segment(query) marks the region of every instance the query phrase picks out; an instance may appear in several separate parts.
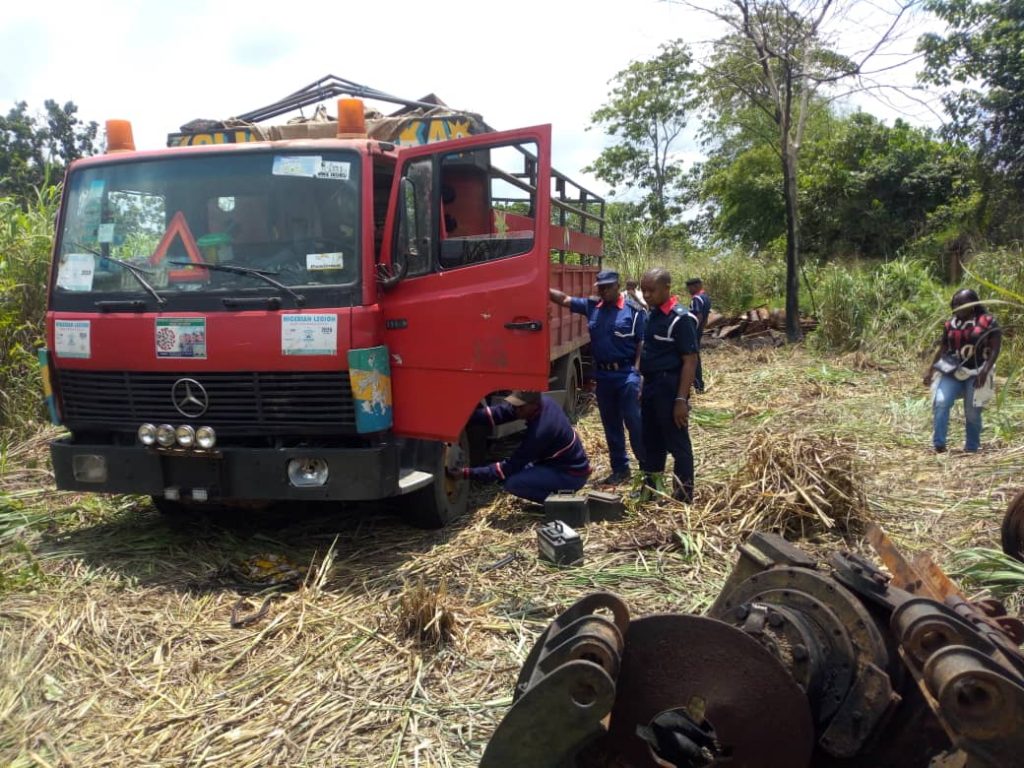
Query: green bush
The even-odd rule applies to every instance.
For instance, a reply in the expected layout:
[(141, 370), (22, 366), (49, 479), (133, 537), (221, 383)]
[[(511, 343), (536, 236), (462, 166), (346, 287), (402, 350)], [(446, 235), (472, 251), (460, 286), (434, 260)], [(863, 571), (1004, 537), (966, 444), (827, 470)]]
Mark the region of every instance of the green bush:
[(35, 349), (44, 345), (44, 322), (46, 303), (46, 286), (49, 269), (55, 217), (59, 199), (59, 187), (48, 187), (26, 206), (12, 198), (0, 198), (0, 427), (21, 434), (30, 430), (33, 422), (45, 417)]
[(862, 264), (832, 264), (814, 271), (810, 278), (817, 304), (818, 329), (813, 340), (822, 350), (840, 352), (862, 350), (882, 359), (893, 360), (907, 354), (918, 356), (934, 345), (946, 316), (950, 291), (942, 286), (922, 261), (898, 259), (872, 267)]
[(864, 270), (834, 265), (830, 265), (817, 271), (810, 281), (813, 287), (817, 308), (818, 328), (813, 338), (816, 344), (823, 349), (840, 352), (850, 351), (860, 348), (870, 320), (870, 314), (878, 307), (865, 286), (867, 281)]
[(996, 317), (1003, 329), (1004, 333), (999, 369), (1007, 373), (1018, 371), (1024, 364), (1024, 335), (1020, 332), (1024, 326), (1024, 254), (1019, 246), (984, 251), (977, 254), (966, 264), (964, 285), (976, 288), (989, 309)]

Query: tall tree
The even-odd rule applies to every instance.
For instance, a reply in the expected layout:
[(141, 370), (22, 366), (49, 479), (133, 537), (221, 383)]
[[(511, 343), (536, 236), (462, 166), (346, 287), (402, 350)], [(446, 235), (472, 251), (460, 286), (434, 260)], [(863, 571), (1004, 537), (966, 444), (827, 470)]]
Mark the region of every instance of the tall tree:
[(926, 7), (948, 24), (946, 34), (927, 34), (920, 39), (919, 47), (925, 54), (924, 81), (941, 86), (967, 85), (947, 94), (943, 102), (952, 120), (951, 128), (954, 134), (971, 142), (993, 161), (996, 167), (1011, 176), (1024, 189), (1024, 4), (1018, 0), (928, 0)]
[(775, 127), (772, 146), (780, 161), (786, 225), (786, 305), (788, 338), (795, 341), (801, 337), (798, 296), (800, 253), (800, 226), (798, 188), (799, 156), (808, 114), (816, 95), (841, 81), (866, 75), (868, 61), (890, 40), (904, 14), (918, 0), (896, 0), (891, 22), (878, 40), (854, 59), (834, 52), (835, 22), (845, 19), (855, 0), (731, 0), (727, 3), (678, 0), (684, 5), (711, 14), (731, 30), (716, 42), (713, 56), (705, 71), (705, 81), (715, 109), (738, 114), (752, 107), (767, 117)]
[(591, 122), (613, 137), (613, 141), (585, 171), (591, 172), (611, 186), (613, 196), (622, 185), (642, 190), (644, 194), (637, 203), (642, 214), (649, 217), (659, 233), (683, 210), (678, 198), (680, 181), (684, 178), (684, 171), (676, 156), (687, 121), (689, 106), (687, 98), (693, 82), (692, 58), (685, 44), (679, 39), (661, 45), (658, 55), (647, 61), (633, 62), (613, 78), (608, 102), (593, 113)]
[(14, 197), (24, 204), (35, 198), (36, 191), (60, 181), (66, 166), (75, 159), (93, 154), (96, 150), (97, 122), (84, 123), (76, 115), (78, 107), (70, 100), (62, 106), (52, 100), (45, 100), (45, 114), (38, 116), (29, 113), (27, 102), (17, 102), (5, 117), (0, 116), (0, 194)]

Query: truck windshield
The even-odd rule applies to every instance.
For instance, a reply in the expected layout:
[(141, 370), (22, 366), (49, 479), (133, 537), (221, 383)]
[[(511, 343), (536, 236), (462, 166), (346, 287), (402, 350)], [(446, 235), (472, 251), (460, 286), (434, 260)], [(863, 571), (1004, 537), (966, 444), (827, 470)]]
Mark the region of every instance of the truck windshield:
[[(120, 162), (86, 167), (72, 172), (65, 195), (65, 212), (60, 237), (53, 304), (79, 309), (114, 299), (141, 299), (154, 306), (187, 300), (191, 307), (204, 296), (214, 310), (229, 296), (303, 294), (312, 306), (345, 305), (355, 296), (359, 277), (360, 207), (358, 154), (344, 151), (316, 152), (244, 152)], [(273, 280), (252, 279), (255, 269)]]

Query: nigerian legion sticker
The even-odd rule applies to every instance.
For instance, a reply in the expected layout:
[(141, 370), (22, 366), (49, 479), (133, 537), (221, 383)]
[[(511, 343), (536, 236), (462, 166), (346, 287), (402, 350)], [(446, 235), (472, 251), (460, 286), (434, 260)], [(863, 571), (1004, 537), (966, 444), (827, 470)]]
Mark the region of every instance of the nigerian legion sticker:
[(155, 348), (157, 358), (182, 358), (205, 359), (207, 354), (206, 318), (157, 318), (155, 328)]
[(336, 314), (293, 314), (281, 316), (282, 325), (281, 330), (282, 355), (328, 355), (332, 356), (337, 354), (337, 338), (338, 320)]

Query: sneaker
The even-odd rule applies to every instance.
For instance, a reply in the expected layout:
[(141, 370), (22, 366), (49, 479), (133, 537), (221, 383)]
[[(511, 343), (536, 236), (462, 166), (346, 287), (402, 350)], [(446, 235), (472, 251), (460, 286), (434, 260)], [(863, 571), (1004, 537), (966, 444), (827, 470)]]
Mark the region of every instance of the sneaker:
[(621, 470), (619, 471), (614, 471), (604, 478), (597, 482), (598, 485), (610, 485), (615, 486), (627, 482), (632, 478), (628, 470)]
[(946, 446), (933, 446), (933, 449), (934, 453), (938, 454), (947, 452), (947, 450)]

